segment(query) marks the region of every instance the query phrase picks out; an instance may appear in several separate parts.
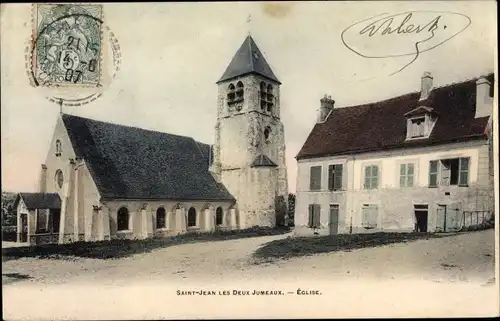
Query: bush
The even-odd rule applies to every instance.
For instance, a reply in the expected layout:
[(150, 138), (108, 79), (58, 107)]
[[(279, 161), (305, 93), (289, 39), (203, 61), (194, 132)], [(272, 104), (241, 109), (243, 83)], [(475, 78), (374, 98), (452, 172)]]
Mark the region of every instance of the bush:
[(17, 226), (2, 226), (2, 241), (11, 242), (16, 242), (17, 240)]

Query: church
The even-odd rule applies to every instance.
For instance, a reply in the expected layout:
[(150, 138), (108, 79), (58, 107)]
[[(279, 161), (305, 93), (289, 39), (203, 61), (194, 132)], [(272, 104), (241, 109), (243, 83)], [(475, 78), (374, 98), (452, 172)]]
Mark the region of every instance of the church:
[(257, 226), (274, 227), (286, 214), (286, 199), (288, 192), (285, 153), (284, 127), (280, 119), (280, 82), (265, 59), (252, 37), (248, 35), (217, 82), (218, 90), (217, 116), (213, 146), (198, 142), (194, 138), (94, 120), (61, 113), (58, 119), (45, 163), (41, 165), (40, 185), (38, 193), (19, 193), (15, 203), (17, 210), (17, 241), (34, 244), (121, 239), (142, 239), (157, 236), (171, 236), (191, 232), (209, 232), (221, 229), (237, 230)]

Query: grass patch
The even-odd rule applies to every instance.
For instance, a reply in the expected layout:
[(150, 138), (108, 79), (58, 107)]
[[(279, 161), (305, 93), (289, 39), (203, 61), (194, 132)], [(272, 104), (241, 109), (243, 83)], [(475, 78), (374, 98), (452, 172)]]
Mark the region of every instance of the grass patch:
[(286, 227), (267, 228), (265, 227), (254, 227), (248, 229), (240, 230), (220, 231), (216, 231), (209, 233), (188, 233), (172, 237), (156, 237), (140, 240), (116, 240), (92, 242), (77, 242), (65, 244), (47, 244), (25, 247), (17, 247), (2, 249), (2, 253), (3, 261), (13, 260), (26, 257), (30, 257), (52, 259), (70, 259), (76, 257), (102, 259), (114, 259), (126, 257), (134, 254), (151, 252), (152, 250), (182, 244), (213, 241), (230, 240), (253, 237), (277, 235), (288, 233), (290, 229)]
[(326, 236), (304, 237), (288, 237), (284, 239), (275, 240), (268, 243), (259, 248), (253, 255), (256, 264), (274, 261), (280, 259), (289, 259), (295, 257), (311, 256), (316, 254), (340, 251), (348, 251), (356, 249), (382, 246), (397, 243), (404, 243), (421, 239), (439, 238), (452, 235), (450, 234), (444, 235), (428, 233), (390, 233), (378, 232), (380, 233), (354, 234), (345, 234)]

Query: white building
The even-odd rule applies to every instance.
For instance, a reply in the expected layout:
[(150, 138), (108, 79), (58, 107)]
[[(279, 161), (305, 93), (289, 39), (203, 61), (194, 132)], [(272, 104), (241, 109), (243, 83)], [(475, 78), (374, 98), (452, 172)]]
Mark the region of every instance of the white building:
[(322, 99), (318, 120), (297, 156), (298, 167), (295, 223), (297, 235), (352, 233), (359, 233), (381, 231), (419, 231), (426, 232), (455, 230), (475, 222), (492, 213), (494, 207), (493, 194), (492, 134), (493, 74), (483, 77), (433, 89), (433, 77), (427, 72), (422, 76), (420, 91), (382, 101), (364, 105), (341, 108), (334, 107), (334, 101), (326, 96)]

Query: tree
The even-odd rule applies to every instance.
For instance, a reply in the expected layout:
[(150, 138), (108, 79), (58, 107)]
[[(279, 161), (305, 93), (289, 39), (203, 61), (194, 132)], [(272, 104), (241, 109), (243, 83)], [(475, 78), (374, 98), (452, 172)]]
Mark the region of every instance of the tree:
[(17, 195), (16, 193), (4, 192), (2, 192), (1, 209), (2, 207), (2, 220), (1, 222), (2, 226), (9, 226), (16, 225), (17, 222), (16, 215), (14, 207), (14, 203)]

